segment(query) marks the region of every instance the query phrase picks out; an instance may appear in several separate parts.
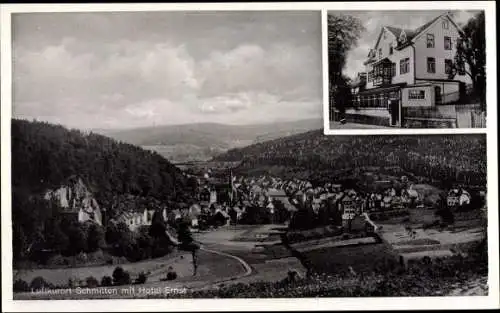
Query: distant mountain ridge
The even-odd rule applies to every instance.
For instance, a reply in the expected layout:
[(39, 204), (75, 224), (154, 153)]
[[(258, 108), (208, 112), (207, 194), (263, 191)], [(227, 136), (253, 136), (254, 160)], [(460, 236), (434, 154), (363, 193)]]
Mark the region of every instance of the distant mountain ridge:
[(285, 132), (292, 134), (322, 128), (322, 119), (304, 119), (302, 120), (270, 123), (239, 125), (235, 125), (215, 123), (200, 123), (173, 125), (167, 125), (115, 130), (97, 129), (94, 131), (125, 142), (137, 145), (158, 145), (191, 144), (200, 145), (206, 141), (223, 146), (228, 144), (228, 142), (242, 140), (247, 141), (256, 139), (260, 136), (268, 136)]
[(294, 121), (282, 121), (274, 123), (251, 124), (245, 125), (234, 125), (214, 123), (199, 123), (176, 125), (169, 125), (116, 130), (110, 130), (96, 129), (95, 132), (105, 135), (120, 141), (144, 147), (144, 148), (156, 151), (168, 159), (177, 162), (199, 160), (207, 160), (232, 148), (243, 147), (253, 143), (265, 141), (322, 128), (323, 123), (321, 119), (305, 119)]

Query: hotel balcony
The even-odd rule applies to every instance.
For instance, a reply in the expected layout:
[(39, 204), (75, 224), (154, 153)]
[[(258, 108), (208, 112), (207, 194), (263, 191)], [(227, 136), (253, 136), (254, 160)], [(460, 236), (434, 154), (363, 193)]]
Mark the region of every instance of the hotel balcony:
[(392, 85), (392, 78), (395, 74), (395, 63), (391, 62), (387, 57), (376, 62), (373, 66), (373, 70), (371, 73), (373, 81), (373, 85), (378, 87)]

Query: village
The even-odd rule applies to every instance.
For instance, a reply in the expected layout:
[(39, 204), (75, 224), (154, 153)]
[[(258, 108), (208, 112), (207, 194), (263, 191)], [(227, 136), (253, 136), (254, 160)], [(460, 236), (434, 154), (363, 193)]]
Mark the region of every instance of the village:
[[(285, 180), (270, 176), (251, 177), (235, 176), (230, 173), (222, 177), (210, 177), (210, 170), (202, 176), (197, 177), (197, 196), (189, 203), (182, 204), (175, 208), (162, 208), (162, 217), (167, 224), (173, 225), (180, 220), (188, 221), (193, 231), (204, 231), (227, 225), (248, 224), (282, 224), (289, 225), (295, 214), (300, 210), (308, 210), (313, 215), (322, 219), (322, 225), (331, 225), (342, 226), (347, 230), (355, 219), (365, 220), (365, 212), (375, 216), (381, 213), (403, 215), (409, 209), (436, 209), (436, 203), (430, 203), (437, 198), (425, 199), (424, 193), (418, 191), (414, 184), (409, 182), (408, 177), (403, 176), (395, 180), (384, 180), (374, 181), (372, 191), (356, 190), (352, 188), (344, 188), (341, 184), (334, 182), (314, 187), (311, 182), (297, 179)], [(124, 222), (132, 232), (143, 226), (150, 226), (155, 209), (143, 208), (135, 211), (125, 211), (116, 218), (116, 222)], [(471, 194), (464, 188), (451, 188), (447, 193), (445, 203), (446, 207), (453, 210), (471, 203)], [(483, 191), (481, 198), (486, 197)]]
[[(206, 169), (197, 175), (186, 174), (197, 181), (196, 196), (192, 201), (173, 208), (142, 208), (124, 211), (116, 217), (106, 220), (106, 210), (99, 208), (80, 180), (67, 190), (63, 188), (47, 193), (47, 198), (58, 196), (64, 211), (83, 224), (93, 223), (101, 225), (126, 225), (130, 232), (139, 236), (142, 230), (151, 227), (155, 215), (160, 215), (167, 226), (167, 234), (174, 244), (178, 242), (174, 230), (182, 222), (189, 225), (194, 238), (202, 247), (200, 258), (201, 273), (193, 274), (190, 252), (180, 250), (164, 257), (121, 265), (136, 277), (146, 270), (147, 286), (160, 287), (165, 285), (165, 275), (175, 272), (179, 277), (168, 282), (168, 286), (197, 289), (231, 280), (235, 283), (261, 281), (278, 281), (292, 274), (304, 277), (311, 271), (329, 272), (357, 278), (358, 273), (375, 271), (383, 264), (396, 263), (405, 268), (424, 258), (440, 261), (464, 252), (457, 248), (481, 239), (480, 225), (475, 212), (482, 211), (470, 194), (485, 199), (485, 193), (470, 193), (463, 187), (452, 188), (440, 194), (445, 198), (436, 198), (437, 188), (414, 183), (413, 178), (377, 175), (380, 179), (358, 187), (334, 181), (314, 186), (313, 182), (299, 179), (283, 179), (269, 175), (253, 177), (234, 175), (231, 169), (217, 170)], [(70, 268), (22, 272), (18, 275), (29, 281), (38, 274), (64, 286)], [(108, 264), (90, 268), (81, 267), (82, 274), (72, 274), (77, 281), (89, 273), (98, 277), (116, 265)], [(442, 227), (447, 224), (446, 215), (438, 216), (437, 212), (443, 209), (456, 214), (457, 218), (452, 227)], [(230, 270), (217, 269), (217, 262), (230, 265)], [(80, 199), (79, 211), (75, 212), (73, 203), (76, 198)], [(468, 215), (464, 218), (459, 215), (468, 205)], [(80, 286), (89, 286), (84, 282), (80, 282)]]

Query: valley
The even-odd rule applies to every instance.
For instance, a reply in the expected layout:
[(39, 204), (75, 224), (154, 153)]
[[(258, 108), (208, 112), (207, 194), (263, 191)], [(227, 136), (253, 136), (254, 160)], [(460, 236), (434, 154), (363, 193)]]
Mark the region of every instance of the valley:
[[(53, 299), (53, 294), (31, 292), (39, 289), (72, 290), (71, 299), (106, 298), (110, 294), (102, 293), (76, 295), (76, 289), (109, 290), (117, 298), (289, 296), (341, 296), (362, 294), (433, 295), (459, 282), (483, 278), (488, 268), (484, 263), (484, 233), (486, 205), (484, 137), (477, 135), (411, 137), (403, 136), (388, 141), (379, 137), (325, 137), (317, 130), (250, 144), (240, 140), (241, 147), (226, 147), (213, 155), (200, 158), (191, 152), (193, 144), (156, 145), (139, 147), (94, 134), (71, 132), (50, 125), (16, 122), (18, 143), (14, 148), (15, 162), (29, 167), (36, 160), (47, 163), (47, 172), (33, 171), (30, 177), (16, 180), (14, 185), (15, 277), (15, 299)], [(184, 290), (178, 293), (118, 293), (129, 288)], [(421, 287), (395, 287), (415, 279)], [(61, 144), (58, 154), (49, 156), (52, 146)], [(30, 139), (38, 154), (27, 153)], [(68, 299), (68, 294), (58, 294), (59, 299)], [(177, 155), (166, 160), (164, 154)]]

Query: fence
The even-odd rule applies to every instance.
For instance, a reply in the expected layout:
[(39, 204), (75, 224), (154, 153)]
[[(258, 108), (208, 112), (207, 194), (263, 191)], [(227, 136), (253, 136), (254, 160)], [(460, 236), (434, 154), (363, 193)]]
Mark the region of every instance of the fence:
[(403, 108), (403, 123), (404, 127), (415, 128), (482, 128), (486, 127), (486, 123), (485, 112), (480, 111), (479, 104), (455, 104), (451, 105), (441, 105), (433, 107), (409, 108)]
[(457, 126), (461, 128), (486, 128), (486, 112), (478, 110), (478, 105), (456, 105)]

